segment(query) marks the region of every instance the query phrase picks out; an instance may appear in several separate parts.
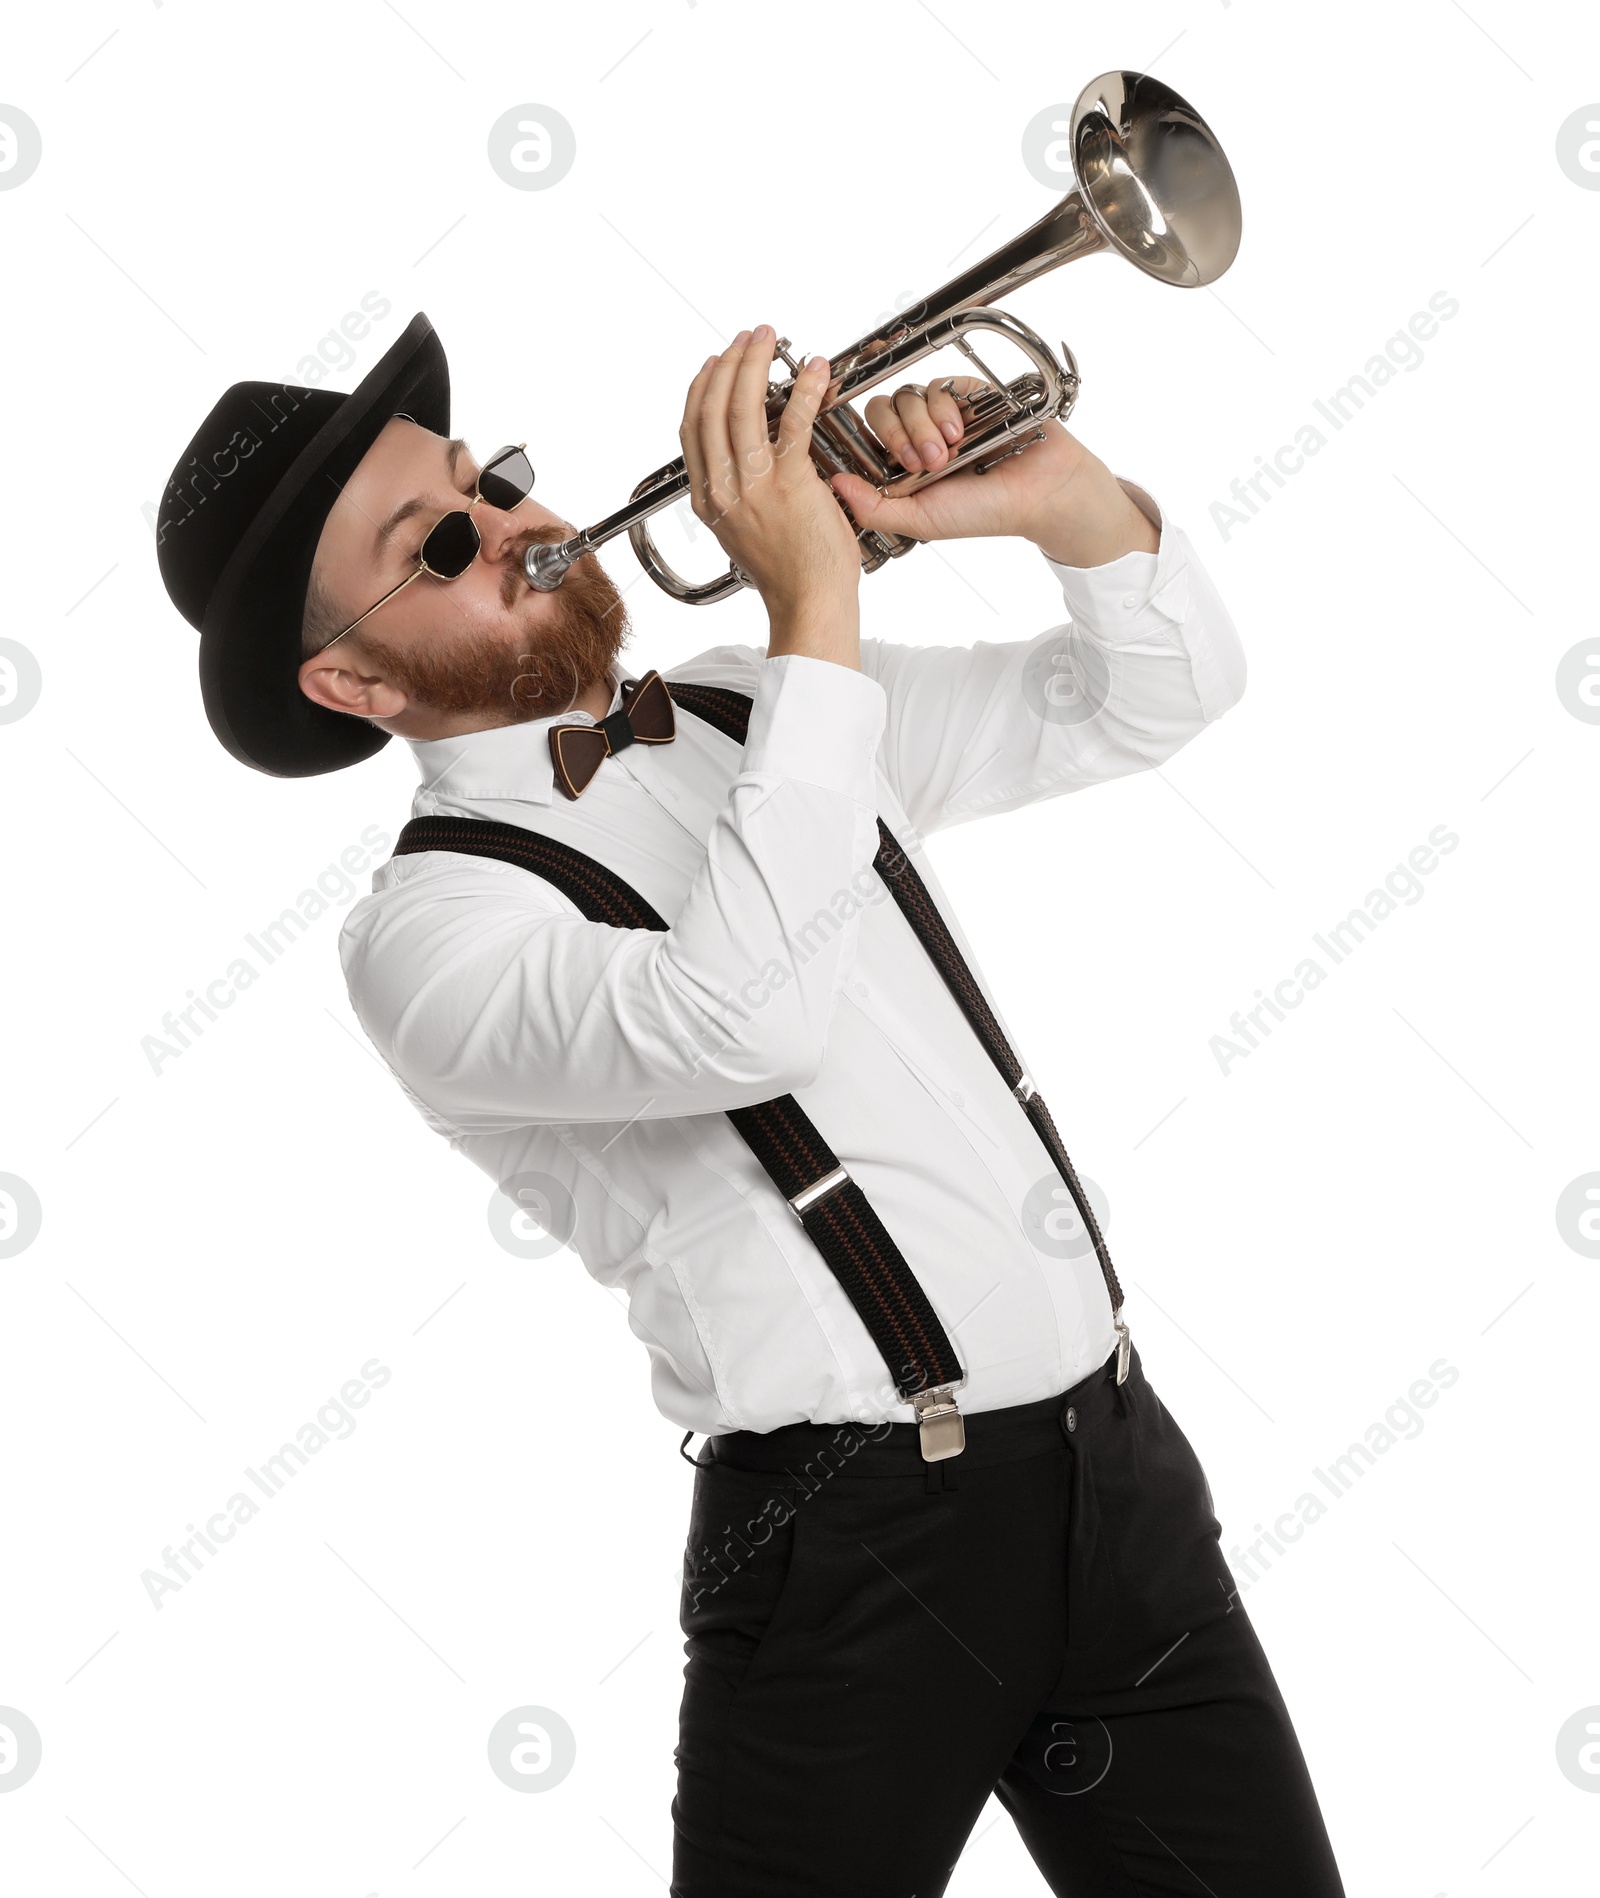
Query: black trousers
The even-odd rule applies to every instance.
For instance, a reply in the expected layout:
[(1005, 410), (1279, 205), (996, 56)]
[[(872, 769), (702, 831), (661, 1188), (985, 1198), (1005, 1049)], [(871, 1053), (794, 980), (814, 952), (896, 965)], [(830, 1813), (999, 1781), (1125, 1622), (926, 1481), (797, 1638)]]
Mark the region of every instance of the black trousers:
[(1144, 1376), (1137, 1353), (1121, 1388), (1111, 1362), (1059, 1398), (969, 1417), (966, 1452), (943, 1464), (923, 1464), (914, 1425), (797, 1426), (709, 1439), (699, 1455), (680, 1609), (687, 1655), (678, 1752), (673, 1898), (938, 1898), (991, 1791), (1009, 1812), (1051, 1892), (1091, 1898), (1342, 1898), (1343, 1889), (1290, 1718), (1221, 1555), (1209, 1486), (1192, 1448)]

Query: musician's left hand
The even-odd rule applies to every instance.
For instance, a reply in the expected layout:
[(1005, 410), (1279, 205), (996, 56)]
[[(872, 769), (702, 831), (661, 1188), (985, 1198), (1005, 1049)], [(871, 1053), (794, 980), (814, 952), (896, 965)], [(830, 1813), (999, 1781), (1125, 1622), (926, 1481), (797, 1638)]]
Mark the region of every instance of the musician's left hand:
[[(867, 481), (850, 473), (832, 476), (832, 485), (860, 525), (911, 536), (920, 541), (983, 536), (1019, 536), (1031, 540), (1050, 557), (1066, 565), (1095, 567), (1132, 550), (1157, 551), (1158, 533), (1105, 466), (1057, 421), (1043, 423), (1044, 437), (979, 474), (971, 467), (904, 496), (882, 495)], [(965, 437), (964, 397), (987, 386), (978, 378), (955, 376), (928, 385), (924, 396), (913, 384), (870, 399), (864, 412), (867, 424), (908, 475), (945, 467)]]

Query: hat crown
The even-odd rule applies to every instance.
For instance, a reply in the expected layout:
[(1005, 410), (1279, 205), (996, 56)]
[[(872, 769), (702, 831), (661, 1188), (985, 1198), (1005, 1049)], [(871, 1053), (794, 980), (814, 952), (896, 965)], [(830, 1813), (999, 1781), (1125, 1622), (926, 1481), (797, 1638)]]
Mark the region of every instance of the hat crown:
[(163, 582), (178, 610), (198, 631), (219, 578), (239, 543), (293, 461), (348, 397), (341, 393), (261, 380), (233, 384), (211, 410), (175, 467), (163, 495), (157, 522), (158, 559)]

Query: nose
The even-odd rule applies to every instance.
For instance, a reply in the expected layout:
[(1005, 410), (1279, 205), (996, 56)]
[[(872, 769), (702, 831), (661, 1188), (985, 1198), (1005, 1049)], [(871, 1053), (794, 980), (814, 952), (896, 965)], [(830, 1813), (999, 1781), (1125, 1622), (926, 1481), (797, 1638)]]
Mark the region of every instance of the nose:
[(524, 504), (519, 502), (516, 509), (502, 510), (483, 500), (478, 500), (473, 509), (473, 518), (480, 534), (480, 556), (491, 563), (502, 563), (507, 559), (514, 543), (526, 529), (528, 522), (518, 511)]

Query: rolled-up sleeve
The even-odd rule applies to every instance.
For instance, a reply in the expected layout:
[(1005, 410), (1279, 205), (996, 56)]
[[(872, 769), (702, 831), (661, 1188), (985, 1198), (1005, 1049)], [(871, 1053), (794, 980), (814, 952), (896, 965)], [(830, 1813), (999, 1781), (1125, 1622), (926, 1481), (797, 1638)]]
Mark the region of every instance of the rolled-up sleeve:
[(534, 1121), (579, 1122), (701, 1114), (760, 1102), (807, 1084), (821, 1065), (834, 1000), (853, 963), (858, 930), (854, 915), (801, 956), (794, 947), (807, 923), (870, 867), (877, 845), (874, 763), (883, 728), (886, 695), (875, 679), (830, 661), (792, 654), (763, 662), (741, 763), (681, 911), (665, 931), (621, 929), (589, 921), (544, 880), (443, 851), (398, 859), (392, 882), (354, 907), (341, 934), (341, 956), (353, 1008), (378, 1050), (427, 1111), (462, 1131), (487, 1131)]
[(949, 647), (863, 642), (863, 664), (886, 692), (884, 767), (914, 824), (925, 833), (1159, 765), (1239, 700), (1245, 686), (1246, 665), (1234, 623), (1184, 531), (1166, 519), (1146, 491), (1124, 479), (1121, 484), (1159, 531), (1157, 552), (1134, 551), (1090, 570), (1044, 561), (1060, 585), (1069, 620), (1027, 641)]

